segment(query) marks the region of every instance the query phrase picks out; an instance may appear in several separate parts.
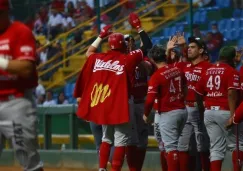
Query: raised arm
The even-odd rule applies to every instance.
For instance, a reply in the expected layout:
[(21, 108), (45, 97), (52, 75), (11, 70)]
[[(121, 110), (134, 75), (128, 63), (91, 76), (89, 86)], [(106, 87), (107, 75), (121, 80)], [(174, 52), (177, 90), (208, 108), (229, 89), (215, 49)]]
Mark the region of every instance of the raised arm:
[(111, 29), (112, 31), (112, 25), (108, 25), (104, 27), (101, 31), (98, 37), (97, 38), (91, 45), (88, 49), (86, 53), (86, 57), (88, 57), (96, 52), (102, 40), (111, 34), (112, 33)]

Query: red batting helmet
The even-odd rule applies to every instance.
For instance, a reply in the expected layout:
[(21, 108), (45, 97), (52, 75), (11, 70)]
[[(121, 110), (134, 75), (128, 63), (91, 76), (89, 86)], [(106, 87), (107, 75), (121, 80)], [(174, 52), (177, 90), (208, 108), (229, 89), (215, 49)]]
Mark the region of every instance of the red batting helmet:
[(114, 33), (110, 35), (108, 39), (108, 42), (111, 49), (124, 50), (126, 46), (125, 42), (124, 35), (120, 33)]
[(9, 10), (10, 6), (10, 4), (9, 0), (0, 0), (0, 10)]

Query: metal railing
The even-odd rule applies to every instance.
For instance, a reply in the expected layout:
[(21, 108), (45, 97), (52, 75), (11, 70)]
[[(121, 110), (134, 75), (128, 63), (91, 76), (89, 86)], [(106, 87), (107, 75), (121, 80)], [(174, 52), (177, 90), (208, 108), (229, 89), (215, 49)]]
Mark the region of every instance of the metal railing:
[[(96, 16), (88, 20), (83, 22), (74, 28), (65, 33), (60, 34), (58, 37), (47, 44), (41, 47), (40, 50), (42, 50), (47, 47), (56, 43), (57, 41), (62, 40), (63, 40), (63, 44), (62, 46), (63, 50), (62, 51), (62, 55), (55, 55), (53, 60), (51, 56), (51, 59), (44, 63), (38, 66), (38, 71), (41, 72), (41, 69), (48, 65), (56, 59), (63, 57), (64, 61), (67, 57), (67, 53), (83, 45), (89, 40), (96, 36), (96, 34), (95, 34), (87, 40), (84, 40), (69, 48), (67, 48), (67, 39), (70, 34), (75, 33), (75, 32), (80, 30), (82, 27), (87, 26), (95, 20), (98, 18)], [(113, 10), (120, 7), (129, 0), (124, 0), (123, 2), (119, 3), (118, 3), (110, 8), (101, 13), (101, 15), (105, 14), (112, 11)], [(64, 66), (65, 68), (65, 63)]]
[[(176, 17), (187, 11), (189, 8), (188, 4), (185, 3), (181, 4), (170, 4), (169, 1), (165, 1), (151, 10), (145, 13), (140, 16), (141, 19), (146, 17), (153, 12), (159, 9), (170, 7), (175, 7), (179, 8), (177, 12), (175, 14), (168, 17), (164, 18), (161, 17), (161, 20), (156, 20), (156, 22), (154, 26), (154, 28), (156, 28), (166, 23)], [(67, 80), (72, 78), (78, 74), (80, 72), (81, 68), (77, 69), (73, 69), (75, 70), (73, 72), (69, 74), (64, 77), (64, 80)], [(50, 89), (54, 87), (59, 83), (57, 82), (52, 82), (51, 84), (47, 86), (47, 89)], [(144, 10), (147, 7), (142, 7), (142, 8), (137, 10), (136, 13), (138, 13)], [(80, 50), (80, 53), (85, 53), (88, 47), (83, 48), (85, 49)], [(116, 29), (118, 30), (123, 29), (124, 27), (123, 25), (119, 25), (121, 26)], [(118, 22), (113, 25), (116, 26), (117, 26), (119, 22), (120, 24), (121, 22), (122, 21), (118, 21)], [(136, 41), (137, 40), (139, 39), (139, 35), (135, 36)], [(121, 20), (123, 21), (127, 20), (127, 17)], [(60, 64), (63, 64), (63, 62), (60, 62)]]

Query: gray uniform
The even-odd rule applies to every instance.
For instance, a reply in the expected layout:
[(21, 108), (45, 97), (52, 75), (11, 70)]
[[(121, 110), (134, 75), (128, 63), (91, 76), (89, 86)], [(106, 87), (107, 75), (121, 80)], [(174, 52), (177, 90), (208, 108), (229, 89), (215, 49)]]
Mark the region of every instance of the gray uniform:
[(43, 165), (41, 161), (40, 162), (40, 157), (37, 151), (38, 146), (37, 139), (37, 123), (36, 108), (34, 102), (32, 98), (32, 91), (27, 91), (24, 98), (12, 99), (12, 100), (0, 102), (0, 142), (1, 142), (0, 146), (1, 152), (4, 146), (3, 141), (3, 136), (8, 139), (11, 139), (13, 148), (15, 151), (16, 157), (20, 163), (24, 168), (25, 171), (38, 171)]
[(138, 143), (138, 141), (137, 128), (134, 113), (134, 105), (132, 100), (129, 100), (129, 108), (130, 120), (128, 123), (116, 125), (102, 125), (103, 133), (102, 142), (108, 142), (106, 143), (111, 144), (114, 142), (114, 146), (120, 147), (118, 146), (137, 145)]
[(160, 151), (163, 151), (161, 152), (165, 151), (164, 145), (164, 141), (163, 143), (160, 129), (160, 117), (161, 115), (156, 112), (155, 114), (154, 121), (154, 135), (157, 142), (158, 142)]
[(197, 144), (197, 149), (199, 152), (203, 152), (208, 150), (209, 148), (209, 139), (204, 123), (200, 120), (198, 108), (196, 107), (189, 107), (187, 106), (188, 117), (185, 125), (181, 135), (179, 139), (178, 150), (181, 151), (189, 151), (189, 148), (191, 137), (195, 132), (195, 137)]
[[(219, 160), (223, 160), (225, 156), (226, 152), (227, 149), (231, 151), (231, 152), (235, 150), (236, 150), (236, 142), (235, 127), (233, 127), (227, 130), (225, 129), (225, 125), (230, 117), (230, 111), (222, 110), (206, 110), (205, 113), (204, 120), (210, 139), (210, 160), (212, 161)], [(239, 147), (240, 151), (243, 151), (243, 126), (241, 123), (239, 126)]]

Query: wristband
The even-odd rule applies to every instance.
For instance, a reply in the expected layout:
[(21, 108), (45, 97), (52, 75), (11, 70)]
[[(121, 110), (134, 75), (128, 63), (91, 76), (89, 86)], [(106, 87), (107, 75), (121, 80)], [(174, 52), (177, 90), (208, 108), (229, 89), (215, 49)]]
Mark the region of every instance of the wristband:
[(0, 56), (0, 69), (5, 70), (7, 69), (9, 62), (9, 60), (4, 58), (1, 58)]
[(145, 31), (143, 29), (139, 28), (138, 31), (138, 33), (142, 33), (140, 32)]
[(91, 45), (96, 48), (98, 48), (98, 47), (102, 40), (102, 38), (98, 37), (97, 38)]

